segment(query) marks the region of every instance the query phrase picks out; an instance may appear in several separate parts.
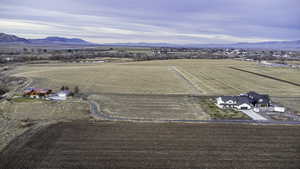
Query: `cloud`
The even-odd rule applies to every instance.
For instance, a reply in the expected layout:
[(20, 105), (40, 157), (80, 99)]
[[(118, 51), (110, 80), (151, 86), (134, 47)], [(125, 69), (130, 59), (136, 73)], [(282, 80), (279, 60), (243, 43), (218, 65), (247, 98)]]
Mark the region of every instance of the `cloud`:
[(100, 43), (111, 42), (158, 42), (181, 43), (221, 43), (244, 42), (258, 42), (272, 40), (295, 40), (300, 38), (300, 23), (298, 22), (300, 13), (297, 8), (300, 4), (295, 0), (227, 0), (226, 2), (222, 0), (212, 0), (208, 1), (190, 0), (185, 1), (173, 0), (154, 0), (150, 1), (142, 0), (128, 0), (124, 1), (120, 0), (59, 0), (46, 1), (30, 0), (25, 1), (13, 0), (0, 0), (4, 5), (0, 5), (0, 31), (30, 37), (57, 36), (76, 37), (85, 39)]

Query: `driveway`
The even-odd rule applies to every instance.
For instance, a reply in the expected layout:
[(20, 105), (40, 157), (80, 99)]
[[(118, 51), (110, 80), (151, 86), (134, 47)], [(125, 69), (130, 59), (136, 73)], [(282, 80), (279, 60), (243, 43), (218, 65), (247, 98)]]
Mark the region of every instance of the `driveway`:
[(268, 121), (268, 119), (267, 119), (261, 115), (257, 113), (252, 110), (241, 110), (243, 113), (247, 115), (251, 118), (253, 119), (251, 120), (262, 121)]

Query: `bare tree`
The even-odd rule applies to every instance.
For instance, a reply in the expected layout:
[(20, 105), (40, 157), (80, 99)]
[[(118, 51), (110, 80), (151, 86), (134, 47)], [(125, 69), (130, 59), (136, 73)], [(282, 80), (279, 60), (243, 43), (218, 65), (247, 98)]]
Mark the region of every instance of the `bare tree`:
[(74, 93), (75, 95), (80, 93), (80, 90), (78, 86), (75, 86), (74, 91)]

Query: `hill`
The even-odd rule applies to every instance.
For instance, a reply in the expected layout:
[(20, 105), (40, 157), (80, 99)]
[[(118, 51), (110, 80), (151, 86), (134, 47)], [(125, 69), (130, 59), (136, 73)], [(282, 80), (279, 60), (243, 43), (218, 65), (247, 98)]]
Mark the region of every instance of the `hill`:
[(71, 38), (55, 37), (46, 37), (48, 38), (40, 39), (30, 39), (29, 42), (35, 44), (72, 44), (85, 45), (89, 45), (93, 43), (91, 43), (81, 39), (75, 38)]
[(29, 43), (29, 40), (25, 39), (26, 38), (21, 38), (14, 35), (9, 35), (4, 33), (0, 33), (0, 43)]
[(6, 34), (4, 33), (0, 33), (0, 44), (20, 44), (39, 45), (53, 45), (57, 44), (66, 45), (93, 45), (93, 43), (77, 38), (73, 38), (55, 37), (49, 37), (42, 39), (27, 39), (18, 37), (18, 36)]

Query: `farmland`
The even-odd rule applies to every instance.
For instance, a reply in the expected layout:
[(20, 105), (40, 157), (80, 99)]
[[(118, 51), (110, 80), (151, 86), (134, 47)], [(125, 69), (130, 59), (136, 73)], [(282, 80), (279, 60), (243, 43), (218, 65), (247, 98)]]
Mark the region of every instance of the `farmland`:
[(54, 123), (60, 121), (72, 120), (81, 119), (88, 119), (88, 114), (89, 108), (87, 104), (76, 102), (57, 102), (35, 101), (36, 100), (28, 101), (24, 101), (20, 99), (10, 102), (6, 101), (0, 102), (0, 151), (15, 137), (21, 134), (28, 129), (33, 126), (42, 126), (49, 123)]
[[(108, 121), (96, 122), (76, 121), (74, 122), (60, 123), (41, 130), (30, 138), (25, 135), (12, 142), (10, 146), (0, 155), (0, 168), (18, 169), (19, 168), (42, 168), (46, 169), (55, 168), (73, 169), (78, 168), (128, 168), (132, 169), (137, 168), (141, 169), (162, 168), (207, 168), (224, 169), (241, 168), (246, 169), (250, 168), (261, 169), (279, 169), (283, 168), (298, 169), (300, 165), (299, 139), (300, 140), (299, 126), (283, 126), (240, 124), (210, 124), (152, 123), (106, 122)], [(20, 147), (15, 145), (22, 142)], [(41, 145), (41, 139), (44, 141)]]
[(196, 97), (181, 96), (153, 95), (133, 95), (107, 94), (105, 95), (93, 95), (88, 98), (97, 101), (101, 108), (102, 113), (104, 113), (110, 116), (115, 118), (138, 119), (151, 121), (162, 120), (206, 120), (211, 119), (202, 109), (198, 103), (202, 101)]
[[(62, 85), (69, 85), (71, 86), (75, 84), (81, 87), (83, 91), (94, 93), (129, 93), (152, 94), (192, 94), (215, 95), (237, 94), (253, 90), (261, 93), (265, 93), (274, 96), (300, 96), (300, 92), (299, 87), (295, 86), (271, 79), (266, 78), (232, 69), (230, 67), (242, 68), (247, 70), (265, 74), (296, 83), (299, 83), (300, 70), (296, 69), (280, 68), (272, 68), (258, 67), (256, 63), (231, 60), (168, 60), (166, 61), (132, 62), (121, 64), (112, 64), (114, 63), (86, 65), (87, 66), (78, 65), (59, 67), (54, 65), (46, 67), (45, 66), (23, 67), (21, 72), (17, 73), (18, 76), (30, 77), (36, 79), (36, 85), (54, 88), (58, 88)], [(181, 75), (175, 72), (174, 68), (179, 71)], [(196, 93), (195, 88), (198, 90)]]
[[(255, 62), (249, 62), (230, 60), (172, 60), (168, 61), (160, 61), (142, 62), (137, 64), (141, 65), (150, 66), (154, 65), (169, 66), (176, 66), (180, 70), (185, 73), (187, 77), (196, 83), (203, 88), (206, 93), (210, 95), (215, 95), (238, 94), (242, 92), (246, 92), (252, 90), (262, 93), (266, 93), (271, 95), (280, 96), (284, 95), (287, 96), (291, 96), (300, 95), (299, 87), (287, 84), (274, 80), (257, 76), (252, 74), (231, 69), (230, 67), (236, 67), (259, 72), (267, 68), (262, 67), (258, 67)], [(296, 69), (288, 69), (268, 68), (270, 75), (297, 83), (299, 80), (300, 70)]]
[[(215, 96), (224, 95), (234, 95), (250, 91), (269, 94), (274, 101), (285, 106), (294, 111), (299, 111), (300, 87), (292, 83), (299, 83), (299, 70), (278, 68), (262, 67), (253, 62), (249, 62), (233, 60), (165, 60), (159, 61), (92, 63), (60, 63), (24, 65), (12, 70), (14, 76), (27, 78), (30, 86), (59, 90), (62, 86), (79, 87), (82, 98), (75, 98), (62, 102), (55, 102), (22, 98), (15, 98), (9, 101), (3, 101), (0, 105), (0, 134), (2, 138), (0, 145), (0, 149), (17, 136), (0, 154), (0, 168), (121, 168), (259, 168), (269, 169), (284, 168), (300, 168), (299, 125), (257, 125), (237, 122), (225, 123), (217, 120), (249, 120), (249, 117), (239, 111), (218, 109), (213, 101)], [(92, 109), (92, 103), (89, 108), (88, 102), (92, 102), (99, 106), (99, 115), (111, 117), (112, 121), (102, 121), (103, 118), (91, 119), (88, 114)], [(170, 120), (183, 122), (162, 123)], [(205, 120), (212, 120), (216, 120), (209, 123)], [(126, 119), (119, 121), (115, 119)]]
[[(116, 63), (86, 64), (55, 64), (47, 65), (47, 64), (24, 66), (19, 68), (15, 73), (16, 76), (28, 77), (34, 80), (33, 86), (46, 87), (54, 89), (58, 89), (63, 85), (67, 85), (72, 88), (75, 86), (79, 86), (82, 92), (90, 94), (117, 93), (115, 94), (163, 94), (208, 95), (212, 96), (221, 95), (235, 95), (251, 91), (268, 94), (275, 97), (299, 97), (300, 93), (299, 86), (294, 85), (270, 78), (263, 77), (258, 75), (237, 70), (235, 68), (268, 76), (298, 84), (300, 75), (300, 69), (281, 68), (263, 67), (254, 62), (250, 62), (234, 60), (210, 60), (206, 59), (198, 60), (191, 60), (181, 59), (179, 60), (147, 61), (138, 62)], [(291, 109), (295, 109), (295, 105), (299, 104), (299, 99), (293, 99), (288, 105), (292, 105)], [(280, 103), (287, 104), (284, 100), (275, 100)]]
[(82, 65), (76, 66), (71, 66), (59, 67), (55, 66), (45, 67), (31, 67), (25, 68), (25, 73), (17, 74), (20, 76), (24, 76), (34, 78), (37, 86), (40, 86), (58, 89), (63, 85), (74, 87), (74, 85), (78, 85), (82, 91), (90, 93), (146, 93), (150, 94), (155, 93), (171, 94), (188, 93), (192, 93), (185, 81), (183, 81), (167, 67), (161, 66), (153, 66), (149, 67), (139, 66), (128, 66), (125, 64), (111, 64), (101, 64), (90, 66), (91, 65), (83, 66)]

